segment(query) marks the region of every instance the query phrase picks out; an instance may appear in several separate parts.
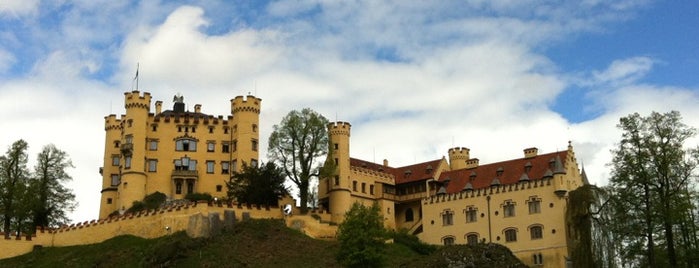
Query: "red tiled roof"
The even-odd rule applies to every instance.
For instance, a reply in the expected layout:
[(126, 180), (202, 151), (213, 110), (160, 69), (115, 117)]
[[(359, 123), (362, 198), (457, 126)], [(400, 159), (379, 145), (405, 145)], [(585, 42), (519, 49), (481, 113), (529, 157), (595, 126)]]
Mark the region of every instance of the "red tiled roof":
[[(350, 158), (350, 165), (354, 167), (359, 167), (373, 170), (390, 174), (394, 176), (396, 184), (408, 183), (433, 178), (434, 174), (440, 163), (441, 159), (434, 160), (402, 167), (395, 168), (358, 159)], [(432, 168), (428, 171), (428, 167)]]
[[(556, 172), (555, 168), (550, 166), (549, 161), (559, 158), (564, 167), (568, 164), (564, 162), (567, 156), (567, 151), (561, 151), (552, 153), (539, 155), (531, 158), (524, 158), (483, 165), (473, 168), (442, 172), (438, 181), (443, 182), (449, 178), (446, 193), (454, 193), (462, 191), (470, 180), (473, 189), (477, 189), (490, 187), (496, 177), (499, 181), (500, 185), (505, 185), (517, 183), (525, 172), (525, 166), (531, 164), (531, 169), (526, 174), (530, 180), (541, 180), (547, 172)], [(498, 176), (498, 169), (502, 169), (502, 174)], [(470, 177), (475, 172), (475, 177), (472, 181)]]

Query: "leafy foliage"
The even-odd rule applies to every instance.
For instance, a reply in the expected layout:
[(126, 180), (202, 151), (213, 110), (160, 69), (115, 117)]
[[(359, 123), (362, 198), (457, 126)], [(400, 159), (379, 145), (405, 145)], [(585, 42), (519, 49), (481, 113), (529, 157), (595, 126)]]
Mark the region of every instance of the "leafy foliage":
[(226, 183), (228, 189), (227, 194), (230, 199), (234, 198), (237, 202), (241, 203), (265, 205), (278, 205), (278, 199), (287, 194), (287, 190), (284, 184), (285, 178), (283, 170), (275, 165), (272, 161), (257, 167), (253, 166), (243, 165), (241, 172), (234, 174), (230, 181)]
[(343, 223), (339, 225), (338, 232), (338, 239), (340, 246), (336, 257), (339, 262), (345, 266), (350, 267), (381, 267), (384, 261), (383, 253), (386, 246), (384, 241), (387, 237), (387, 233), (383, 226), (383, 219), (378, 204), (374, 203), (371, 207), (367, 207), (359, 203), (354, 203), (350, 209), (345, 215), (345, 219)]
[(269, 158), (280, 166), (288, 178), (298, 187), (301, 210), (304, 214), (307, 210), (310, 183), (312, 178), (318, 178), (320, 169), (318, 158), (327, 154), (328, 139), (327, 130), (328, 119), (308, 108), (299, 111), (294, 110), (290, 112), (284, 117), (279, 125), (274, 125), (268, 144), (268, 150)]
[(409, 234), (405, 228), (400, 230), (391, 232), (391, 236), (393, 239), (394, 243), (402, 244), (408, 247), (414, 251), (422, 255), (429, 255), (436, 251), (438, 247), (434, 245), (427, 244), (419, 240), (417, 236)]
[(186, 195), (185, 198), (186, 199), (193, 202), (202, 201), (212, 202), (213, 198), (209, 193), (190, 193)]
[(693, 180), (699, 160), (699, 150), (695, 148), (685, 149), (685, 143), (696, 134), (696, 130), (682, 123), (679, 112), (675, 111), (663, 114), (655, 112), (645, 118), (636, 113), (620, 119), (619, 128), (623, 131), (622, 138), (617, 148), (612, 151), (614, 155), (609, 190), (609, 218), (613, 220), (607, 225), (614, 235), (622, 261), (633, 266), (660, 267), (679, 267), (696, 263), (698, 250), (696, 214), (697, 210), (696, 195), (696, 186)]
[(135, 201), (130, 208), (125, 211), (125, 213), (134, 213), (145, 210), (157, 209), (167, 200), (167, 196), (163, 193), (157, 191), (148, 195), (141, 201)]

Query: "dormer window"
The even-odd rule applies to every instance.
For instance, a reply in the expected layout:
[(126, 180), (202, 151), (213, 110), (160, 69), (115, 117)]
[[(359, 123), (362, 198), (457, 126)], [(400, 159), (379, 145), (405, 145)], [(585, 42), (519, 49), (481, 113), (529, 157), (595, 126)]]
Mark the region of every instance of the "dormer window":
[(477, 175), (478, 174), (474, 171), (472, 171), (469, 177), (470, 181), (474, 181)]
[(530, 171), (532, 167), (532, 166), (531, 162), (527, 162), (524, 167), (526, 173), (530, 172)]
[(433, 168), (431, 165), (428, 165), (426, 168), (426, 169), (425, 173), (428, 174), (430, 174), (432, 172)]
[(496, 176), (498, 177), (502, 176), (503, 172), (504, 172), (504, 168), (500, 167), (496, 170)]

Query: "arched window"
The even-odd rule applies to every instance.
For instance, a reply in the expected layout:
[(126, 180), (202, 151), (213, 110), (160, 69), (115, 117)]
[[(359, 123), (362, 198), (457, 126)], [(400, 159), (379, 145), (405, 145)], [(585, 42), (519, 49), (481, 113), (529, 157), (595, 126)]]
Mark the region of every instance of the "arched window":
[(414, 214), (412, 208), (407, 208), (405, 212), (405, 221), (408, 222), (412, 222), (414, 219)]
[(478, 233), (469, 233), (467, 234), (466, 235), (466, 240), (468, 245), (474, 245), (478, 244)]
[(516, 228), (510, 228), (504, 230), (505, 237), (505, 241), (508, 242), (516, 242), (517, 240), (517, 232)]
[(455, 243), (455, 237), (453, 236), (446, 236), (442, 238), (443, 244), (448, 246), (449, 245), (454, 245)]
[(542, 239), (543, 237), (543, 228), (542, 226), (537, 224), (538, 225), (533, 225), (529, 227), (529, 229), (531, 237), (532, 240), (537, 239)]

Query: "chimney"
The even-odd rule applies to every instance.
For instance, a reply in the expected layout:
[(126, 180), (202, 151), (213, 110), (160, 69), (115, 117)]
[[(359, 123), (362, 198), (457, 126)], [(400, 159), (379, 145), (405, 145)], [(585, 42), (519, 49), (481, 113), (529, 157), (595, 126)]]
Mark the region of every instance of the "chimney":
[(197, 104), (193, 107), (195, 108), (195, 113), (200, 113), (201, 111), (201, 106), (203, 105), (199, 104)]
[(530, 148), (524, 149), (524, 157), (527, 158), (532, 158), (537, 156), (538, 154), (538, 149), (536, 147), (532, 147)]
[(466, 160), (466, 167), (464, 168), (468, 169), (475, 168), (479, 166), (479, 159), (477, 158), (472, 158), (468, 160)]
[(383, 166), (388, 167), (388, 161), (389, 160), (385, 159), (383, 161)]
[(162, 101), (156, 101), (155, 104), (156, 114), (160, 114), (162, 110)]

